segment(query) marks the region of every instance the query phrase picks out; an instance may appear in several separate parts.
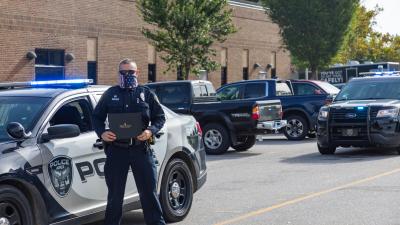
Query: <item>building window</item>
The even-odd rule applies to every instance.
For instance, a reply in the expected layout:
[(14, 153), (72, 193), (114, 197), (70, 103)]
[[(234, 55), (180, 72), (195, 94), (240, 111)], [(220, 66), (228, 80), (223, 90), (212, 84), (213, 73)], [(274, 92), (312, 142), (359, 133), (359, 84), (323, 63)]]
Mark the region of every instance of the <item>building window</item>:
[(225, 85), (228, 81), (227, 68), (228, 55), (227, 48), (222, 48), (221, 53), (221, 85)]
[(272, 64), (271, 73), (271, 78), (273, 79), (277, 78), (277, 73), (276, 75), (277, 68), (276, 70), (277, 65), (276, 67), (277, 59), (277, 54), (275, 51), (271, 53), (271, 66)]
[(65, 50), (53, 49), (34, 49), (37, 56), (35, 60), (35, 80), (60, 80), (65, 78), (64, 73), (65, 70), (64, 65), (64, 60)]
[(243, 50), (242, 55), (243, 74), (243, 80), (248, 80), (249, 78), (249, 50), (245, 49), (247, 50)]
[(156, 75), (157, 70), (156, 72), (156, 52), (155, 47), (149, 44), (148, 47), (148, 82), (156, 82), (157, 78)]
[(97, 38), (88, 38), (87, 41), (87, 68), (88, 78), (93, 80), (93, 83), (96, 84), (98, 83), (97, 64), (98, 52), (98, 45)]

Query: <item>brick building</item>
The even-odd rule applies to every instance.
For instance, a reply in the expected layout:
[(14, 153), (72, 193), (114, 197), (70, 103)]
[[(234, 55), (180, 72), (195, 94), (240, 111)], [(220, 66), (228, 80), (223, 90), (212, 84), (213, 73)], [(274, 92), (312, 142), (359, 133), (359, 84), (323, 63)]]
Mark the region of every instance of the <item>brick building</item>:
[[(67, 1), (57, 0), (0, 0), (0, 81), (17, 81), (87, 77), (94, 78), (99, 84), (108, 84), (116, 82), (117, 64), (120, 59), (127, 57), (132, 58), (137, 61), (140, 71), (140, 79), (142, 83), (151, 80), (177, 80), (177, 75), (173, 72), (163, 73), (166, 67), (158, 55), (141, 34), (140, 29), (143, 24), (137, 12), (134, 0), (71, 0)], [(274, 65), (278, 75), (283, 78), (291, 77), (291, 65), (288, 52), (280, 48), (281, 44), (278, 26), (272, 23), (259, 6), (232, 0), (230, 4), (234, 11), (233, 20), (239, 31), (231, 36), (226, 42), (215, 46), (218, 53), (216, 59), (223, 67), (219, 70), (207, 75), (217, 88), (222, 83), (245, 79), (258, 79), (259, 71), (268, 64)], [(258, 63), (261, 67), (255, 68)]]

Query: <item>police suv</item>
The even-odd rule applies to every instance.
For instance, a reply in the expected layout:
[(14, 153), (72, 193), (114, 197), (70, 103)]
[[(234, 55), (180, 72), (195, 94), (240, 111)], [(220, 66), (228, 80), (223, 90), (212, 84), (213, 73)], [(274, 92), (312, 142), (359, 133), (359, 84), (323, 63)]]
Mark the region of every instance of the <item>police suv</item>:
[(400, 96), (400, 76), (397, 74), (388, 75), (387, 73), (380, 73), (375, 75), (359, 78), (353, 78), (341, 91), (336, 97), (332, 104), (321, 108), (318, 119), (318, 149), (321, 154), (334, 154), (338, 146), (347, 147), (353, 146), (356, 147), (391, 147), (396, 148), (400, 153), (400, 124), (399, 120)]
[[(102, 144), (94, 131), (91, 116), (97, 101), (108, 87), (104, 86), (89, 86), (90, 80), (65, 80), (53, 81), (0, 84), (0, 225), (80, 224), (103, 219), (107, 196), (107, 190), (104, 178), (104, 166), (106, 159)], [(159, 175), (158, 189), (165, 219), (169, 221), (180, 221), (189, 213), (194, 193), (206, 182), (205, 152), (201, 139), (201, 128), (192, 116), (180, 116), (164, 107), (166, 118), (165, 126), (156, 136), (153, 154), (156, 161)], [(140, 202), (133, 176), (129, 174), (125, 194), (124, 211), (140, 209)]]

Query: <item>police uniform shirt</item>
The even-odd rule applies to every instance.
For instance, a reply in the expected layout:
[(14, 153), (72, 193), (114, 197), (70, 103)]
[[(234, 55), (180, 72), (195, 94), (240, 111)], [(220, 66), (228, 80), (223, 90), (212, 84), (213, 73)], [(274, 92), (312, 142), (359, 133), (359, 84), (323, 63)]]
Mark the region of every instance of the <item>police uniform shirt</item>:
[[(95, 131), (99, 137), (106, 131), (105, 126), (105, 122), (108, 113), (127, 113), (142, 112), (143, 126), (144, 124), (143, 130), (148, 129), (151, 131), (154, 136), (163, 126), (165, 122), (165, 114), (155, 94), (147, 87), (141, 86), (131, 89), (124, 89), (119, 86), (113, 86), (104, 93), (100, 99), (93, 113), (93, 120)], [(151, 126), (148, 125), (151, 121)]]

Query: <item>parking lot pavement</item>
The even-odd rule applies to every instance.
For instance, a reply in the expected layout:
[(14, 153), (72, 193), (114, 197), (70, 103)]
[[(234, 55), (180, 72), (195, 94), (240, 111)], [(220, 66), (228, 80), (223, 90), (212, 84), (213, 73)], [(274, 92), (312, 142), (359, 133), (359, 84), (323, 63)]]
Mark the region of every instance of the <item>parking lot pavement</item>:
[[(190, 213), (184, 221), (176, 224), (181, 225), (187, 224), (200, 225), (214, 224), (273, 225), (287, 224), (304, 225), (308, 224), (329, 225), (341, 224), (368, 225), (382, 224), (389, 225), (399, 224), (400, 188), (400, 170), (399, 157), (396, 152), (389, 149), (339, 149), (334, 156), (323, 156), (318, 153), (315, 140), (307, 140), (299, 142), (290, 142), (279, 136), (263, 140), (247, 152), (238, 153), (233, 150), (222, 156), (208, 156), (208, 180), (205, 186), (195, 194), (193, 205)], [(144, 224), (141, 210), (125, 214), (123, 224)], [(103, 223), (93, 223), (98, 225)]]

